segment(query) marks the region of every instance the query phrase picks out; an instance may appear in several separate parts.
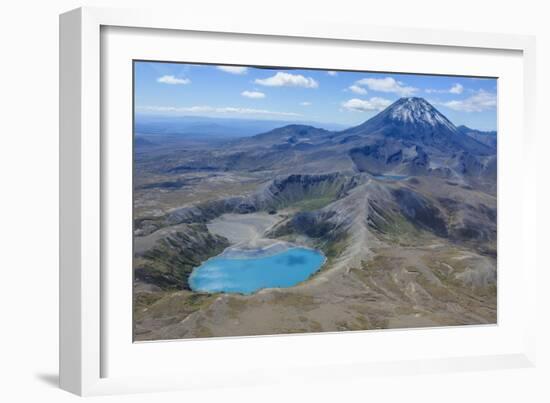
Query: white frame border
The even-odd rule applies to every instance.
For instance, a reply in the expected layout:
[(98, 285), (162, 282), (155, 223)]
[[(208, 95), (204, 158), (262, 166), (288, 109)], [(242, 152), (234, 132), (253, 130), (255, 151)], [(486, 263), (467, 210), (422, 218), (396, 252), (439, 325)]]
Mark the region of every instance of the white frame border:
[[(114, 26), (282, 36), (288, 37), (333, 39), (523, 51), (524, 65), (524, 122), (525, 161), (533, 165), (535, 149), (535, 40), (532, 36), (402, 28), (379, 27), (351, 24), (304, 21), (297, 25), (288, 20), (283, 26), (263, 20), (202, 19), (194, 15), (132, 9), (79, 8), (60, 15), (60, 380), (62, 389), (81, 395), (160, 391), (197, 387), (191, 383), (173, 376), (161, 379), (126, 378), (101, 378), (101, 343), (100, 320), (102, 312), (100, 278), (101, 257), (100, 216), (101, 163), (100, 124), (100, 26)], [(382, 364), (354, 364), (353, 372), (359, 376), (462, 371), (533, 366), (535, 349), (535, 317), (529, 317), (523, 354), (407, 361)], [(524, 262), (528, 289), (524, 290), (531, 313), (536, 311), (535, 295), (537, 274), (535, 243), (525, 240), (523, 249), (527, 258)], [(525, 179), (523, 215), (526, 233), (536, 234), (535, 196), (536, 180), (535, 176)], [(312, 380), (334, 381), (336, 371), (329, 371), (325, 368), (311, 373), (308, 377)], [(251, 374), (248, 384), (266, 383), (259, 374)], [(290, 380), (293, 375), (291, 369), (284, 380)], [(300, 373), (298, 378), (303, 382), (305, 374)]]

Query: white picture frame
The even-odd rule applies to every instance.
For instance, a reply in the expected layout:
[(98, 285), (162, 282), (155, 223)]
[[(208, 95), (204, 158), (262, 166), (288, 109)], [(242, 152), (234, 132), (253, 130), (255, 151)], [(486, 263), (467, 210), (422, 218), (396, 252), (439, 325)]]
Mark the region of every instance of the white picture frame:
[[(533, 366), (535, 361), (534, 328), (536, 275), (535, 246), (535, 180), (524, 174), (534, 165), (534, 154), (535, 40), (529, 36), (375, 27), (337, 23), (306, 21), (299, 25), (281, 24), (267, 20), (223, 19), (201, 19), (194, 16), (144, 10), (125, 10), (94, 8), (81, 8), (61, 15), (60, 22), (60, 384), (63, 389), (81, 395), (128, 393), (235, 385), (243, 386), (269, 382), (292, 382), (296, 377), (320, 380), (341, 379), (382, 373), (391, 375), (424, 372), (456, 371)], [(519, 242), (513, 260), (521, 267), (522, 281), (517, 282), (525, 314), (520, 322), (499, 323), (500, 327), (478, 328), (475, 337), (502, 337), (502, 344), (490, 351), (483, 348), (446, 352), (444, 348), (415, 356), (401, 356), (399, 350), (386, 360), (370, 360), (360, 355), (346, 361), (317, 357), (305, 347), (316, 343), (334, 347), (343, 336), (348, 344), (391, 338), (412, 343), (424, 343), (439, 339), (449, 341), (474, 336), (470, 329), (453, 328), (428, 331), (357, 332), (346, 334), (261, 337), (211, 341), (160, 342), (147, 350), (134, 353), (160, 356), (154, 364), (166, 366), (167, 370), (154, 375), (146, 371), (134, 373), (121, 365), (116, 372), (106, 368), (107, 359), (116, 352), (124, 350), (124, 346), (113, 343), (105, 327), (109, 325), (110, 305), (106, 303), (109, 291), (105, 284), (105, 248), (103, 233), (106, 218), (103, 211), (109, 173), (106, 165), (108, 141), (102, 141), (102, 133), (108, 130), (102, 114), (102, 93), (109, 92), (102, 80), (102, 32), (106, 27), (154, 29), (158, 32), (186, 32), (252, 36), (257, 39), (304, 41), (317, 40), (390, 45), (430, 47), (441, 49), (468, 49), (481, 54), (492, 51), (510, 51), (520, 58), (523, 83), (516, 88), (521, 108), (520, 135), (507, 147), (521, 150), (522, 170), (515, 173), (521, 180), (521, 191), (509, 196), (521, 204), (516, 221), (517, 233), (509, 235)], [(192, 348), (197, 351), (233, 352), (224, 359), (233, 360), (246, 351), (255, 356), (286, 347), (305, 350), (291, 359), (267, 359), (260, 370), (246, 360), (218, 366), (209, 379), (207, 366), (195, 373), (186, 373), (189, 363), (175, 364), (162, 357), (172, 351)], [(499, 169), (499, 187), (509, 173)], [(119, 354), (118, 360), (132, 362), (131, 357)], [(499, 310), (508, 305), (499, 299)], [(499, 199), (499, 229), (501, 224), (501, 208)], [(126, 353), (134, 354), (130, 347)]]

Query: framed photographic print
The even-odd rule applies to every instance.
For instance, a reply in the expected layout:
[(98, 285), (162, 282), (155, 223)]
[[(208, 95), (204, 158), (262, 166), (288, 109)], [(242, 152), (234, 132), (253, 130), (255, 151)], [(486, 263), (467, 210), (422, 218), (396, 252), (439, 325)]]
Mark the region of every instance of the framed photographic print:
[(190, 19), (134, 10), (79, 9), (61, 16), (61, 223), (60, 367), (62, 387), (81, 395), (267, 383), (271, 373), (288, 380), (297, 374), (315, 379), (326, 377), (327, 368), (341, 376), (430, 371), (528, 366), (533, 361), (534, 245), (533, 185), (529, 176), (531, 164), (534, 82), (534, 41), (531, 37), (306, 23), (300, 26)]
[(199, 64), (135, 60), (134, 67), (134, 341), (190, 338), (482, 324), (497, 324), (497, 78), (383, 73), (379, 72)]

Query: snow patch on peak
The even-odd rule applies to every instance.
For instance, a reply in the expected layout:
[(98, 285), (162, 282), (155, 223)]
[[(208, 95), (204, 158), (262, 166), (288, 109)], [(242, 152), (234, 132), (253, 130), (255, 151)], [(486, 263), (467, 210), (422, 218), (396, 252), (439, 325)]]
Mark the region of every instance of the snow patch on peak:
[(410, 97), (406, 98), (402, 98), (394, 103), (394, 104), (388, 107), (388, 116), (392, 119), (405, 123), (410, 123), (415, 124), (422, 123), (434, 127), (439, 126), (443, 126), (454, 132), (457, 131), (456, 127), (444, 116), (439, 112), (429, 103), (425, 99), (416, 97)]

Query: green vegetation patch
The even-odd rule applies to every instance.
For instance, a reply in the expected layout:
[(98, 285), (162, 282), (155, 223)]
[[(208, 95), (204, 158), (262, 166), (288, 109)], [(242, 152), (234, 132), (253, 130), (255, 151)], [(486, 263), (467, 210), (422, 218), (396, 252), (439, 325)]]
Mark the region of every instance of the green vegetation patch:
[(286, 207), (298, 209), (299, 211), (306, 212), (318, 210), (330, 204), (335, 200), (334, 196), (324, 196), (316, 198), (306, 198), (295, 202), (290, 204)]
[(349, 236), (347, 235), (343, 235), (333, 239), (332, 239), (324, 244), (319, 246), (319, 247), (323, 252), (327, 258), (329, 264), (333, 262), (333, 260), (340, 256), (346, 248), (348, 244), (348, 240)]
[(380, 235), (382, 239), (391, 243), (395, 243), (401, 246), (413, 246), (422, 245), (427, 237), (425, 231), (421, 230), (400, 214), (390, 213), (386, 212), (383, 217), (384, 219), (376, 220), (374, 226), (377, 231)]

